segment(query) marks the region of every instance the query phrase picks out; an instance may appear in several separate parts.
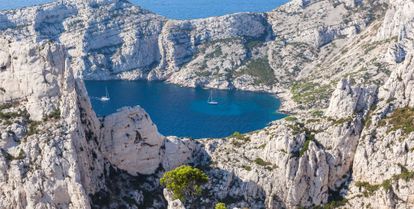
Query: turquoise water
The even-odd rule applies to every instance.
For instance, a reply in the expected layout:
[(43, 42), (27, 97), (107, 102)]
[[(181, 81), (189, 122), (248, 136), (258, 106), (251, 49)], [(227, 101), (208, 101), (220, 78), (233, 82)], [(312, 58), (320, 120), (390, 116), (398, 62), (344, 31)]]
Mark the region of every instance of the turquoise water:
[[(207, 100), (211, 91), (198, 88), (186, 88), (161, 82), (133, 81), (84, 81), (94, 109), (99, 116), (104, 116), (112, 113), (122, 107), (139, 105), (147, 111), (159, 130), (164, 135), (171, 135), (196, 138), (209, 138), (224, 137), (230, 135), (236, 131), (244, 133), (263, 128), (270, 122), (284, 117), (285, 116), (277, 111), (281, 102), (271, 94), (236, 91), (213, 90), (213, 97), (220, 103), (217, 105), (208, 105)], [(101, 102), (98, 98), (106, 94), (105, 87), (106, 87), (111, 98), (110, 102)]]
[[(271, 11), (282, 4), (287, 2), (287, 0), (131, 0), (131, 2), (144, 8), (172, 19), (191, 19), (209, 17), (241, 12), (262, 12)], [(50, 2), (53, 0), (0, 0), (0, 10), (5, 9), (12, 9), (17, 8)]]

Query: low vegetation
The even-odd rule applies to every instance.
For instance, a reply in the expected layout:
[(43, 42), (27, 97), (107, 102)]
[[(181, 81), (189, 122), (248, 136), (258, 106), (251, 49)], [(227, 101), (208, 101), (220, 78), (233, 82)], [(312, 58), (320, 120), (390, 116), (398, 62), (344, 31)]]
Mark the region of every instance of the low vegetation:
[(308, 151), (309, 147), (311, 141), (313, 141), (318, 144), (320, 144), (315, 140), (315, 136), (314, 131), (310, 130), (303, 125), (305, 124), (301, 123), (298, 122), (292, 125), (288, 125), (290, 126), (288, 127), (292, 129), (292, 134), (296, 135), (299, 134), (304, 133), (305, 135), (305, 140), (302, 146), (299, 151), (293, 153), (293, 156), (297, 157), (301, 157)]
[(330, 201), (327, 203), (323, 205), (314, 207), (314, 209), (333, 209), (338, 208), (342, 206), (345, 206), (348, 201), (346, 198), (340, 198), (342, 199)]
[(48, 119), (60, 119), (61, 113), (60, 109), (58, 108), (54, 110), (48, 115)]
[(310, 82), (300, 82), (293, 84), (290, 90), (291, 94), (292, 94), (292, 98), (296, 103), (301, 104), (308, 104), (313, 103), (317, 101), (324, 100), (329, 98), (332, 92), (331, 87), (330, 85), (321, 85)]
[(233, 138), (240, 140), (249, 140), (249, 137), (248, 137), (244, 135), (239, 132), (235, 132), (230, 136)]
[(333, 125), (339, 125), (350, 122), (353, 120), (353, 117), (346, 117), (344, 118), (335, 119), (333, 118), (328, 118), (329, 121), (332, 122)]
[(297, 118), (293, 116), (289, 116), (284, 119), (287, 121), (296, 121), (297, 119)]
[(400, 174), (395, 174), (392, 178), (384, 180), (382, 183), (378, 184), (371, 184), (368, 182), (363, 181), (359, 181), (355, 182), (355, 186), (356, 186), (363, 189), (363, 196), (368, 197), (372, 195), (377, 191), (382, 188), (386, 191), (390, 190), (392, 188), (392, 184), (393, 182), (397, 182), (399, 180), (409, 181), (413, 179), (414, 179), (414, 171), (410, 171), (404, 166), (400, 164), (398, 164), (401, 170)]
[(18, 155), (16, 156), (14, 156), (9, 153), (5, 150), (0, 148), (0, 152), (6, 160), (10, 161), (15, 160), (21, 160), (25, 158), (26, 158), (26, 154), (21, 148)]
[(42, 123), (38, 121), (32, 121), (30, 120), (28, 124), (28, 131), (27, 135), (29, 136), (32, 135), (37, 134), (39, 133), (38, 126)]
[(312, 113), (311, 113), (313, 117), (322, 117), (324, 113), (322, 110), (314, 110), (316, 111), (312, 111)]
[(260, 40), (248, 40), (245, 45), (246, 45), (246, 47), (247, 49), (252, 50), (252, 49), (257, 47), (263, 44), (264, 42)]
[(272, 165), (272, 163), (264, 161), (262, 158), (258, 157), (253, 161), (258, 165), (263, 166), (267, 166)]
[(231, 142), (234, 146), (239, 147), (246, 143), (250, 141), (250, 139), (247, 135), (246, 137), (245, 135), (238, 132), (235, 132), (229, 137), (232, 138)]
[(392, 128), (389, 129), (390, 133), (391, 131), (395, 131), (400, 129), (406, 134), (408, 134), (414, 131), (414, 108), (404, 107), (406, 108), (401, 108), (397, 109), (387, 118), (380, 121), (379, 124), (381, 126), (385, 126), (388, 122), (388, 126)]
[(311, 141), (312, 140), (309, 139), (305, 140), (305, 141), (302, 147), (299, 152), (299, 156), (302, 157), (309, 148), (309, 145)]
[(173, 197), (182, 201), (183, 202), (190, 200), (200, 195), (202, 191), (202, 186), (208, 182), (208, 176), (204, 172), (199, 169), (189, 166), (183, 165), (173, 170), (166, 172), (160, 180), (160, 183), (170, 191), (173, 193)]
[(258, 59), (253, 60), (249, 61), (243, 70), (242, 70), (241, 74), (246, 74), (251, 76), (255, 78), (254, 83), (257, 85), (261, 84), (268, 85), (273, 85), (276, 79), (274, 73), (273, 69), (270, 66), (267, 58), (260, 58)]
[(242, 166), (245, 170), (250, 171), (252, 170), (251, 166), (246, 165), (242, 165)]
[(220, 202), (215, 205), (215, 209), (227, 209), (226, 205), (223, 203)]

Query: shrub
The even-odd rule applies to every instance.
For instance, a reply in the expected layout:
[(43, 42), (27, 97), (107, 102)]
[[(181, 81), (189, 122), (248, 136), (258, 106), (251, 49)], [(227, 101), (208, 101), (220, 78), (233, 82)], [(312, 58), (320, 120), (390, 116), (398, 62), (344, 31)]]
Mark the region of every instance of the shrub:
[(410, 108), (406, 107), (407, 108), (400, 108), (395, 110), (389, 118), (388, 120), (392, 127), (390, 131), (394, 131), (400, 129), (406, 134), (408, 134), (414, 131), (414, 108)]
[(297, 119), (297, 118), (293, 116), (289, 116), (284, 119), (287, 121), (296, 121)]
[(53, 119), (59, 119), (61, 115), (61, 112), (59, 108), (57, 109), (56, 109), (50, 113), (48, 118)]
[(180, 200), (184, 202), (189, 198), (195, 197), (201, 194), (202, 190), (201, 186), (208, 182), (208, 176), (204, 172), (199, 169), (184, 165), (173, 170), (166, 172), (160, 180), (160, 183), (170, 191), (173, 193), (173, 197)]
[(273, 85), (275, 82), (276, 78), (273, 70), (269, 64), (268, 59), (266, 58), (258, 58), (260, 59), (251, 60), (247, 65), (246, 63), (246, 67), (243, 71), (242, 74), (246, 74), (251, 76), (255, 78), (254, 82), (256, 85), (258, 84)]
[(239, 140), (248, 140), (250, 139), (239, 132), (235, 132), (230, 136)]
[(0, 119), (4, 119), (7, 120), (21, 116), (21, 114), (17, 112), (0, 112)]
[(10, 103), (3, 103), (5, 104), (0, 104), (0, 111), (6, 109), (13, 107), (14, 106)]
[(242, 166), (245, 170), (250, 171), (253, 169), (251, 167), (247, 165), (244, 165)]
[(309, 146), (310, 142), (312, 141), (307, 139), (304, 143), (303, 147), (301, 148), (299, 152), (299, 156), (302, 157), (309, 148)]
[(263, 44), (264, 42), (260, 40), (250, 40), (246, 42), (246, 47), (247, 49), (252, 50), (254, 48), (259, 46)]
[(315, 117), (322, 117), (324, 113), (322, 110), (316, 110), (312, 112), (312, 116)]
[(215, 209), (227, 209), (226, 205), (223, 203), (220, 202), (215, 205)]
[(255, 159), (254, 162), (259, 165), (264, 166), (273, 165), (271, 163), (267, 162), (262, 159), (258, 157), (258, 158)]
[(34, 134), (38, 134), (39, 133), (38, 126), (42, 123), (38, 121), (29, 121), (29, 127), (27, 135), (29, 136)]
[(300, 82), (293, 84), (290, 90), (290, 91), (292, 95), (292, 98), (296, 103), (301, 104), (308, 104), (317, 101), (325, 99), (328, 99), (331, 95), (332, 90), (330, 85), (320, 85), (315, 83), (309, 82)]
[(364, 188), (366, 190), (363, 193), (365, 197), (371, 196), (373, 194), (379, 189), (380, 189), (381, 185), (377, 184), (371, 184), (367, 182), (363, 182), (357, 181), (356, 183), (355, 181), (355, 186), (360, 188)]

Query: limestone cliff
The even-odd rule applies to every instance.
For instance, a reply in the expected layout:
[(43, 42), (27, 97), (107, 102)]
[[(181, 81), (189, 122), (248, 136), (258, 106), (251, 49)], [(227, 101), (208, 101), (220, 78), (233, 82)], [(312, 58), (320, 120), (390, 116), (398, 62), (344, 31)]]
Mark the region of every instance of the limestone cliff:
[[(0, 12), (0, 133), (0, 208), (167, 208), (184, 208), (183, 203), (172, 199), (169, 191), (163, 191), (158, 182), (163, 172), (185, 163), (204, 169), (211, 179), (202, 196), (194, 204), (199, 208), (212, 208), (217, 201), (224, 202), (231, 208), (310, 208), (318, 206), (329, 208), (414, 208), (414, 166), (412, 162), (414, 130), (414, 75), (414, 23), (413, 2), (409, 0), (362, 0), (358, 1), (340, 0), (294, 0), (268, 13), (245, 13), (194, 20), (169, 20), (121, 0), (67, 0), (34, 7)], [(141, 107), (124, 108), (104, 118), (98, 118), (92, 110), (82, 79), (160, 79), (190, 87), (201, 86), (275, 92), (284, 99), (284, 109), (291, 111), (292, 115), (255, 132), (218, 139), (192, 140), (160, 135), (148, 115)]]

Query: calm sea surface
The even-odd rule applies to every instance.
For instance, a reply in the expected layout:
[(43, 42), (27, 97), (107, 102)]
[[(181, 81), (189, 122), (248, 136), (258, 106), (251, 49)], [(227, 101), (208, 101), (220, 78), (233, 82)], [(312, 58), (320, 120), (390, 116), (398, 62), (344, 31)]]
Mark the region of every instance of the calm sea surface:
[[(94, 109), (99, 116), (104, 116), (114, 112), (121, 107), (139, 105), (147, 111), (161, 133), (165, 135), (185, 136), (194, 138), (221, 137), (229, 136), (236, 131), (244, 133), (263, 128), (270, 122), (284, 117), (284, 115), (277, 112), (280, 104), (279, 100), (271, 94), (234, 91), (213, 90), (212, 93), (214, 100), (218, 101), (219, 105), (211, 105), (207, 103), (208, 98), (210, 94), (210, 90), (187, 88), (161, 82), (133, 81), (86, 81), (86, 86)], [(104, 102), (99, 100), (100, 97), (106, 95), (106, 88), (108, 90), (110, 101)]]
[[(209, 17), (241, 12), (263, 12), (270, 11), (288, 1), (286, 0), (131, 0), (131, 2), (144, 8), (172, 19), (191, 19)], [(0, 9), (12, 9), (17, 8), (50, 2), (53, 0), (0, 0)]]

